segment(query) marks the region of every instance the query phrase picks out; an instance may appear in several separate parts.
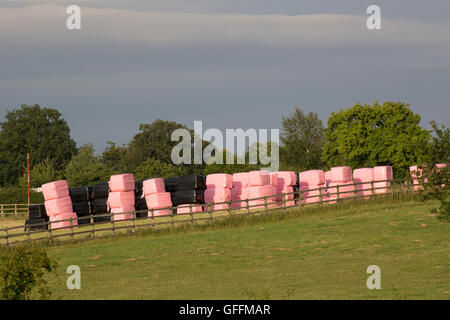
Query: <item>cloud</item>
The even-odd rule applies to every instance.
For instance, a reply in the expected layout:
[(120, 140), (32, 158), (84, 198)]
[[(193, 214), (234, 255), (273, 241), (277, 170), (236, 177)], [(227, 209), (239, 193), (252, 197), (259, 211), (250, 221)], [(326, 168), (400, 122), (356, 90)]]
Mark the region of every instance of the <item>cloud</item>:
[(213, 14), (138, 11), (104, 8), (82, 8), (82, 31), (70, 31), (65, 28), (65, 21), (67, 17), (64, 6), (48, 5), (39, 5), (20, 8), (0, 8), (0, 38), (5, 45), (1, 50), (13, 50), (15, 46), (22, 48), (32, 46), (64, 46), (97, 44), (104, 42), (120, 42), (126, 44), (157, 45), (247, 45), (278, 46), (374, 46), (419, 47), (430, 46), (436, 48), (449, 48), (450, 29), (448, 24), (431, 24), (414, 21), (382, 19), (382, 30), (369, 31), (366, 27), (366, 16), (328, 14), (302, 15), (293, 16), (279, 15)]

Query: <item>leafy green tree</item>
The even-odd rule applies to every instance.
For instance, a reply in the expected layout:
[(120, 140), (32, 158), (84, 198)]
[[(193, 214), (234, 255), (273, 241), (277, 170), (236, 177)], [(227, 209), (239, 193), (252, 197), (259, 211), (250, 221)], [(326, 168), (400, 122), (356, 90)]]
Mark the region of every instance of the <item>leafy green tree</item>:
[(185, 167), (181, 166), (171, 165), (173, 164), (163, 162), (157, 159), (148, 158), (147, 160), (143, 162), (136, 168), (135, 173), (135, 179), (138, 180), (156, 177), (165, 178), (187, 174), (188, 172)]
[(108, 141), (107, 146), (102, 154), (101, 159), (101, 163), (106, 167), (110, 169), (112, 173), (118, 174), (122, 172), (127, 172), (128, 169), (125, 163), (125, 158), (127, 151), (127, 147), (122, 147), (116, 146), (115, 142)]
[(19, 246), (0, 248), (0, 292), (1, 298), (7, 300), (29, 300), (33, 298), (43, 299), (47, 299), (51, 296), (51, 291), (47, 284), (45, 277), (46, 273), (53, 273), (56, 271), (57, 263), (54, 259), (48, 256), (44, 248), (36, 247), (30, 247), (23, 245)]
[(325, 144), (323, 152), (323, 159), (330, 167), (335, 166), (347, 165), (353, 168), (370, 167), (381, 165), (393, 165), (394, 174), (399, 177), (409, 176), (409, 165), (427, 162), (430, 157), (430, 132), (419, 126), (420, 116), (409, 109), (409, 105), (399, 102), (384, 102), (381, 106), (377, 101), (373, 105), (361, 105), (357, 103), (353, 107), (342, 110), (337, 113), (332, 113), (328, 120), (328, 125), (325, 131)]
[(124, 159), (126, 166), (129, 171), (133, 171), (143, 162), (149, 158), (154, 159), (167, 164), (172, 164), (171, 157), (171, 153), (174, 146), (178, 144), (178, 142), (171, 142), (171, 136), (173, 131), (180, 128), (184, 128), (187, 129), (187, 127), (176, 122), (157, 119), (152, 124), (141, 124), (139, 127), (139, 132), (134, 136), (129, 145), (126, 153)]
[(32, 167), (43, 162), (47, 159), (52, 159), (56, 170), (62, 170), (76, 151), (75, 141), (71, 139), (69, 127), (65, 120), (61, 118), (61, 113), (57, 109), (42, 108), (38, 105), (28, 106), (23, 104), (20, 108), (7, 112), (5, 116), (5, 121), (0, 123), (0, 186), (13, 185), (17, 183), (19, 178), (23, 173), (23, 168), (26, 163), (26, 159), (27, 153), (30, 153), (30, 164)]
[(282, 117), (282, 132), (280, 137), (283, 145), (280, 151), (280, 155), (281, 161), (284, 165), (295, 168), (299, 171), (314, 169), (318, 169), (322, 167), (322, 162), (321, 158), (324, 140), (323, 135), (324, 128), (322, 122), (319, 118), (317, 113), (310, 112), (306, 114), (301, 110), (296, 108), (293, 114), (289, 117)]
[(65, 176), (70, 187), (82, 186), (86, 186), (105, 181), (108, 181), (111, 174), (110, 170), (101, 164), (99, 157), (94, 154), (95, 152), (94, 148), (92, 144), (86, 144), (78, 149), (78, 152), (72, 159), (66, 167), (65, 172)]
[[(244, 163), (239, 165), (238, 161), (238, 157), (234, 154), (230, 154), (225, 148), (221, 153), (216, 156), (223, 158), (223, 164), (219, 164), (215, 163), (205, 165), (203, 172), (204, 175), (207, 175), (217, 173), (226, 173), (231, 174), (241, 172), (246, 172), (254, 170), (259, 170), (261, 166), (258, 163), (254, 164), (249, 164), (248, 160), (249, 156), (247, 151), (244, 160), (243, 158)], [(233, 164), (226, 164), (227, 157), (227, 153), (229, 158), (233, 158)]]
[(432, 163), (450, 163), (450, 128), (445, 126), (443, 124), (439, 126), (435, 121), (431, 121), (430, 123), (432, 127), (434, 134), (432, 138)]
[[(50, 182), (62, 179), (62, 176), (60, 172), (56, 171), (55, 166), (53, 161), (49, 159), (45, 159), (43, 162), (38, 164), (31, 168), (30, 173), (30, 187), (35, 188), (39, 188), (44, 184)], [(26, 170), (24, 169), (25, 174), (19, 179), (19, 185), (22, 189), (27, 187), (27, 179)]]

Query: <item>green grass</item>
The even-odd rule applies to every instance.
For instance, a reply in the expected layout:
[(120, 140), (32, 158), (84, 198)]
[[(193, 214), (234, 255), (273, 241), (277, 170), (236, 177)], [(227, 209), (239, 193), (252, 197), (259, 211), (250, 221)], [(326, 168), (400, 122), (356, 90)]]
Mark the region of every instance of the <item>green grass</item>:
[[(430, 214), (430, 209), (439, 205), (434, 201), (424, 202), (382, 199), (364, 202), (350, 202), (346, 204), (306, 210), (291, 210), (288, 215), (277, 214), (220, 222), (210, 227), (206, 226), (191, 230), (187, 227), (176, 231), (154, 233), (144, 232), (136, 235), (82, 242), (49, 247), (48, 253), (59, 261), (59, 280), (50, 279), (54, 299), (61, 299), (450, 299), (450, 224), (438, 221), (434, 215)], [(81, 290), (67, 290), (65, 268), (74, 264), (81, 267)], [(366, 286), (367, 267), (374, 264), (381, 268), (381, 290), (368, 290)]]

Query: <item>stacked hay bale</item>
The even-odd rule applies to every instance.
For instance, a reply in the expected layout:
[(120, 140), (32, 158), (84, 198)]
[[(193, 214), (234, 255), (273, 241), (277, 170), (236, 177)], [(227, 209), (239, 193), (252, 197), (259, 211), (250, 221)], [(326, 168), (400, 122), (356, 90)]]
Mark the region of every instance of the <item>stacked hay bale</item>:
[(46, 213), (45, 205), (43, 204), (33, 204), (35, 205), (30, 205), (28, 209), (29, 215), (28, 213), (28, 218), (25, 223), (25, 229), (36, 230), (44, 230), (48, 228), (48, 224), (49, 218)]
[[(249, 206), (253, 209), (257, 209), (264, 208), (267, 200), (268, 207), (272, 207), (275, 206), (275, 192), (272, 184), (271, 183), (271, 174), (267, 171), (250, 171), (248, 177), (248, 199), (256, 199), (249, 201)], [(258, 199), (255, 198), (267, 197), (266, 198)]]
[(275, 193), (277, 195), (276, 200), (279, 203), (284, 206), (283, 202), (283, 193), (286, 201), (286, 206), (291, 206), (295, 205), (295, 195), (292, 193), (298, 191), (293, 188), (297, 185), (297, 177), (295, 172), (291, 171), (278, 171), (277, 174), (277, 183)]
[(323, 198), (326, 194), (325, 176), (323, 170), (308, 170), (310, 171), (300, 172), (299, 175), (299, 188), (303, 195), (304, 203), (319, 203)]
[(371, 191), (372, 183), (370, 182), (374, 181), (374, 169), (372, 168), (358, 168), (360, 169), (355, 169), (353, 172), (353, 179), (354, 183), (357, 183), (356, 188), (358, 197), (359, 196), (368, 196), (372, 195), (372, 189)]
[(107, 205), (113, 215), (112, 217), (113, 221), (127, 220), (132, 218), (132, 214), (135, 210), (135, 195), (134, 191), (135, 187), (135, 182), (133, 174), (120, 174), (111, 176), (109, 182), (109, 187), (110, 191), (108, 195)]
[(170, 192), (166, 192), (165, 186), (163, 178), (154, 178), (143, 181), (143, 189), (142, 193), (145, 198), (147, 207), (150, 211), (148, 213), (148, 217), (155, 216), (159, 216), (170, 215), (172, 212), (168, 208), (172, 207), (171, 196)]
[(339, 190), (339, 199), (348, 198), (354, 197), (354, 188), (352, 176), (352, 169), (346, 165), (341, 167), (335, 167), (331, 168), (331, 181), (328, 187), (329, 199), (334, 200), (338, 199), (337, 193)]
[(172, 205), (177, 207), (177, 214), (186, 214), (192, 212), (203, 212), (204, 196), (204, 191), (206, 188), (206, 180), (203, 175), (190, 174), (182, 176), (181, 176), (164, 179), (166, 191), (170, 192)]
[(232, 208), (242, 208), (246, 207), (246, 203), (247, 202), (243, 201), (248, 199), (248, 186), (249, 174), (246, 172), (239, 172), (241, 173), (236, 173), (232, 175), (233, 183), (233, 187), (231, 190), (231, 201), (233, 201), (231, 205)]
[(109, 186), (108, 182), (104, 182), (93, 185), (91, 188), (90, 201), (90, 210), (94, 217), (94, 222), (110, 222), (111, 218), (110, 216), (106, 216), (109, 212), (108, 204), (107, 204), (109, 192)]
[(231, 202), (231, 191), (233, 184), (233, 179), (232, 175), (228, 174), (211, 174), (206, 177), (206, 189), (204, 193), (204, 199), (206, 204), (210, 204), (211, 210), (223, 210), (228, 209), (229, 206), (227, 202)]
[(66, 180), (61, 180), (52, 182), (42, 185), (42, 190), (45, 201), (44, 203), (47, 214), (51, 223), (51, 229), (55, 229), (69, 227), (74, 225), (78, 225), (77, 216), (73, 211), (72, 201), (69, 195), (69, 190), (68, 185)]
[(372, 169), (374, 170), (373, 171), (374, 181), (382, 181), (374, 183), (375, 194), (383, 194), (388, 192), (389, 182), (384, 180), (392, 180), (393, 178), (393, 171), (391, 166), (377, 166)]
[(92, 191), (92, 187), (82, 186), (83, 187), (69, 188), (69, 195), (70, 195), (73, 207), (73, 211), (77, 214), (78, 220), (78, 224), (85, 224), (90, 223), (91, 207), (89, 202)]

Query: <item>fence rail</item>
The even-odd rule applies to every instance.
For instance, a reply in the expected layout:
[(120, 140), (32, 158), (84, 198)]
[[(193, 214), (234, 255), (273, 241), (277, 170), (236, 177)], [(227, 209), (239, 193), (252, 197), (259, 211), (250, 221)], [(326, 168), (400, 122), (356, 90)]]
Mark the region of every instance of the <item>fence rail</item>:
[(23, 215), (28, 214), (28, 205), (26, 204), (0, 204), (0, 217), (4, 217), (14, 215)]
[[(68, 219), (64, 220), (29, 225), (24, 230), (24, 226), (17, 226), (0, 229), (0, 245), (11, 245), (17, 243), (39, 241), (45, 240), (51, 242), (58, 238), (67, 238), (73, 241), (77, 235), (88, 235), (94, 240), (98, 234), (105, 233), (115, 236), (118, 230), (126, 230), (133, 234), (137, 229), (146, 228), (154, 230), (162, 226), (174, 227), (181, 224), (193, 224), (204, 222), (211, 223), (215, 220), (230, 217), (244, 216), (280, 210), (284, 212), (290, 208), (339, 202), (344, 200), (357, 199), (365, 199), (388, 194), (411, 192), (417, 191), (417, 185), (413, 185), (412, 180), (382, 180), (378, 181), (344, 184), (326, 188), (322, 187), (294, 192), (256, 198), (209, 204), (189, 204), (189, 213), (183, 214), (175, 214), (176, 207), (171, 207), (119, 213), (108, 213)], [(51, 225), (59, 222), (70, 221), (70, 226), (55, 228)], [(113, 218), (120, 214), (131, 214), (131, 218), (120, 220)], [(95, 222), (95, 220), (103, 217), (110, 217), (110, 222)], [(193, 207), (201, 206), (205, 209), (201, 212), (193, 212)], [(147, 212), (147, 217), (139, 218), (136, 213)], [(85, 224), (74, 224), (74, 220), (83, 221), (89, 221)], [(343, 187), (353, 186), (353, 190), (341, 191)], [(225, 204), (227, 208), (214, 209), (217, 205)], [(170, 210), (170, 214), (161, 215), (160, 213)], [(233, 207), (234, 203), (241, 203), (239, 207)], [(32, 230), (37, 227), (42, 227), (46, 229)], [(328, 192), (335, 189), (337, 192)], [(363, 186), (371, 185), (369, 188)]]

